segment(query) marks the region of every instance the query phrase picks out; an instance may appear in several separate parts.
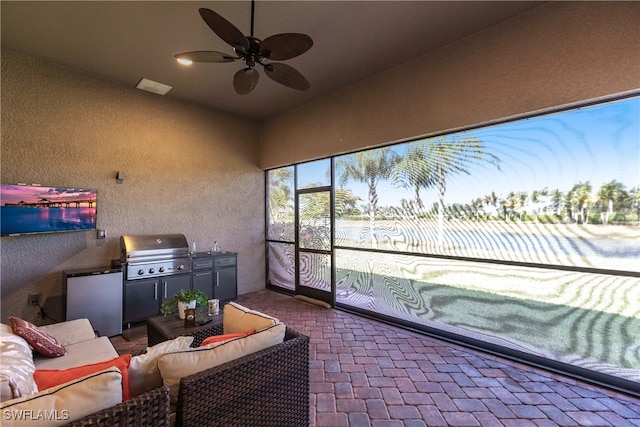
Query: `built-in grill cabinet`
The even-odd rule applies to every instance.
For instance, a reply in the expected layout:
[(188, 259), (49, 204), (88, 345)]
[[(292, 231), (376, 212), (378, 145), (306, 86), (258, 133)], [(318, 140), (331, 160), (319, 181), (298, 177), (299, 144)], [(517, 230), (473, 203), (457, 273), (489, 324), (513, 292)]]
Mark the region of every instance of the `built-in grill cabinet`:
[(162, 303), (182, 289), (191, 289), (191, 260), (187, 240), (183, 234), (172, 234), (168, 235), (153, 235), (121, 236), (121, 255), (120, 262), (125, 276), (123, 295), (123, 324), (127, 325), (144, 320), (148, 317), (158, 315)]
[(235, 299), (237, 295), (237, 252), (212, 252), (190, 254), (186, 237), (181, 234), (170, 234), (168, 235), (130, 235), (121, 237), (121, 258), (112, 262), (112, 267), (121, 267), (124, 275), (123, 306), (123, 324), (127, 326), (159, 314), (161, 304), (182, 289), (200, 289), (210, 298), (215, 298), (225, 302)]

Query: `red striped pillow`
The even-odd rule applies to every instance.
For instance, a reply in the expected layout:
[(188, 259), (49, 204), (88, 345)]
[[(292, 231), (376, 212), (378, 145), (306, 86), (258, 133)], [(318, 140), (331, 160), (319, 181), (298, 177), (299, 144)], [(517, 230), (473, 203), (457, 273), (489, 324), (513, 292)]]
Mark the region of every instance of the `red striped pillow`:
[(22, 337), (39, 353), (48, 357), (57, 357), (65, 355), (67, 350), (62, 345), (58, 343), (56, 339), (28, 321), (15, 317), (10, 317), (9, 319), (12, 327), (13, 333)]
[(215, 335), (205, 338), (201, 344), (202, 347), (209, 344), (214, 343), (230, 340), (231, 339), (244, 337), (255, 333), (255, 329), (249, 331), (243, 332), (235, 333), (220, 335)]

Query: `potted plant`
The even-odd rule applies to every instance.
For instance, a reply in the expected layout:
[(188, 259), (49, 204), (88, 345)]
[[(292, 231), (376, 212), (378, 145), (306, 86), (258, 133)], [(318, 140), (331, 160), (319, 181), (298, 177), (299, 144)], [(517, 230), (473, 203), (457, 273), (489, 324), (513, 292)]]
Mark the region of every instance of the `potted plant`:
[(194, 289), (187, 290), (181, 289), (180, 291), (162, 303), (161, 308), (161, 312), (164, 316), (178, 312), (180, 319), (184, 319), (184, 312), (185, 308), (196, 308), (196, 303), (202, 306), (206, 306), (208, 299), (206, 294), (200, 290)]

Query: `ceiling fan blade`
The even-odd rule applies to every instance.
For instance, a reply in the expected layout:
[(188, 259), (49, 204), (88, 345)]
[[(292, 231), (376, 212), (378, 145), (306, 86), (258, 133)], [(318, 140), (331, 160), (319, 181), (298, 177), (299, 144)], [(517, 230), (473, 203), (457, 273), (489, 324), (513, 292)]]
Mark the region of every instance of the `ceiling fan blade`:
[(189, 52), (186, 52), (174, 55), (177, 60), (185, 60), (195, 62), (206, 62), (213, 63), (232, 62), (239, 58), (237, 58), (221, 52), (215, 51), (193, 51)]
[(293, 58), (305, 52), (311, 48), (313, 44), (312, 40), (308, 35), (297, 33), (284, 33), (271, 36), (261, 42), (261, 54), (265, 57), (272, 60), (285, 60)]
[(240, 30), (220, 15), (207, 8), (200, 8), (199, 11), (201, 16), (205, 22), (223, 41), (242, 52), (246, 52), (249, 48), (249, 41)]
[(310, 89), (310, 84), (304, 76), (291, 66), (283, 63), (271, 63), (264, 66), (265, 71), (268, 77), (277, 82), (294, 89), (304, 91)]
[(259, 74), (257, 70), (253, 68), (248, 67), (240, 70), (235, 73), (233, 82), (235, 91), (241, 95), (245, 95), (249, 93), (254, 89), (258, 82), (259, 78)]

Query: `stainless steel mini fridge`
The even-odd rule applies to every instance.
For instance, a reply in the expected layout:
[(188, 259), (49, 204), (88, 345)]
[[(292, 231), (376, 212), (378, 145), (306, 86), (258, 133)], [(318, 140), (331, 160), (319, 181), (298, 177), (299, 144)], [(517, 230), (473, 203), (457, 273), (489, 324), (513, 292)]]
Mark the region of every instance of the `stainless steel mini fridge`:
[(105, 268), (96, 268), (65, 271), (66, 305), (66, 320), (71, 320), (83, 318), (88, 318), (99, 336), (112, 336), (122, 334), (122, 312), (123, 278), (121, 269)]

